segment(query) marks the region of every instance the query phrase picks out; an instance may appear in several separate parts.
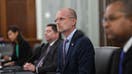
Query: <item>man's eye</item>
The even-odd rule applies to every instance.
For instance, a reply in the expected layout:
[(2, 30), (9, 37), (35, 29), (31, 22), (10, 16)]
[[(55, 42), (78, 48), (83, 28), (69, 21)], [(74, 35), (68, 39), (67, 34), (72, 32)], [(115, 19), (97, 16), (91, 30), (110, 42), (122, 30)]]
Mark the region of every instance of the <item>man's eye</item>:
[(64, 20), (66, 18), (60, 18), (60, 20)]
[(116, 17), (109, 17), (110, 22), (111, 21), (113, 21), (119, 18)]

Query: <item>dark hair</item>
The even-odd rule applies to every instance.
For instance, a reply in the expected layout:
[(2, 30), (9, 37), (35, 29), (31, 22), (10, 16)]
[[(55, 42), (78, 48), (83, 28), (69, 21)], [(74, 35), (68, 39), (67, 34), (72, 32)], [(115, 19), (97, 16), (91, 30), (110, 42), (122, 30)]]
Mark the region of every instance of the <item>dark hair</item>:
[(120, 2), (122, 4), (121, 11), (123, 11), (124, 12), (126, 17), (132, 17), (132, 0), (115, 0), (114, 2), (114, 0), (110, 3), (112, 4), (118, 2)]
[(132, 0), (122, 0), (122, 2), (124, 5), (124, 10), (127, 17), (132, 17)]
[(50, 23), (52, 24), (47, 24), (47, 26), (51, 26), (53, 31), (56, 32), (58, 32), (56, 24), (54, 24)]
[(18, 27), (19, 26), (14, 25), (10, 25), (12, 26), (9, 26), (8, 31), (12, 31), (14, 33), (18, 32), (18, 35), (16, 39), (17, 39), (18, 43), (20, 43), (24, 40), (20, 31)]
[(51, 26), (53, 31), (57, 33), (59, 33), (59, 37), (61, 40), (62, 37), (60, 32), (58, 32), (57, 27), (57, 25), (52, 23), (48, 24), (47, 25), (47, 26)]

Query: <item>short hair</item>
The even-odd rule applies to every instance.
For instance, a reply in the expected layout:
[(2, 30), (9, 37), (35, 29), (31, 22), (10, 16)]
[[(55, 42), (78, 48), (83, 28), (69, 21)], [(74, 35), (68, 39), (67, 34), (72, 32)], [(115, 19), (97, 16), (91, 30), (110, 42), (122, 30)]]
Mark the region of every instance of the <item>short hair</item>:
[(51, 26), (53, 31), (56, 32), (58, 32), (56, 24), (53, 24), (51, 23), (46, 25), (48, 26), (46, 27)]
[(70, 8), (67, 9), (69, 10), (71, 15), (76, 19), (77, 19), (77, 15), (74, 9)]
[(51, 23), (46, 25), (48, 26), (46, 27), (51, 26), (52, 28), (52, 29), (55, 33), (59, 33), (59, 39), (62, 39), (61, 33), (58, 31), (57, 26), (56, 24)]
[(122, 1), (124, 5), (124, 10), (127, 17), (132, 17), (132, 0), (122, 0)]
[(123, 11), (123, 13), (124, 13), (126, 17), (132, 17), (132, 0), (115, 0), (114, 2), (114, 0), (110, 3), (113, 4), (119, 2), (122, 4), (121, 11)]

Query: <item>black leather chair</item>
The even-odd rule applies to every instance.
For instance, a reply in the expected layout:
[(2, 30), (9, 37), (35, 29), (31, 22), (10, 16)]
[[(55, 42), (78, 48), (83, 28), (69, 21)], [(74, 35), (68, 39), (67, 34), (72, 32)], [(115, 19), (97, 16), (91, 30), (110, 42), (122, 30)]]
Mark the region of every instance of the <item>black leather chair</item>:
[(95, 64), (96, 70), (96, 74), (109, 74), (110, 68), (111, 63), (112, 59), (113, 52), (119, 48), (117, 47), (99, 47), (95, 48)]
[(43, 44), (35, 44), (32, 50), (32, 59), (29, 61), (32, 61), (32, 63), (36, 63), (36, 62), (39, 58), (40, 57), (42, 48), (45, 44), (46, 43), (41, 43)]
[(41, 44), (38, 44), (38, 43), (34, 45), (32, 51), (33, 56), (34, 55), (39, 54), (39, 50), (41, 49)]

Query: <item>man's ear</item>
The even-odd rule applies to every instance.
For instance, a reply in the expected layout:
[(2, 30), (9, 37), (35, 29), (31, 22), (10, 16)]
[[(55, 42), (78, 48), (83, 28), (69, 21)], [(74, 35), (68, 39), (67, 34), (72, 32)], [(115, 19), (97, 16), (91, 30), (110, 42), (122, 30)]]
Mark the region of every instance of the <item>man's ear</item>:
[(72, 19), (72, 21), (74, 22), (74, 26), (76, 24), (77, 20), (76, 19)]

